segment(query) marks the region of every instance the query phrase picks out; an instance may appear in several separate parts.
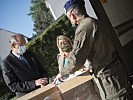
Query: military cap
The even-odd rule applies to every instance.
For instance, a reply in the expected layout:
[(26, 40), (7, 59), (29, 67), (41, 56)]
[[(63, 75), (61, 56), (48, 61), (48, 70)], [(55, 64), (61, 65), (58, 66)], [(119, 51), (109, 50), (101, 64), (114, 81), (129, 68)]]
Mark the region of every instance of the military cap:
[(64, 8), (66, 13), (72, 8), (78, 5), (84, 6), (85, 5), (85, 1), (83, 0), (69, 0), (65, 3)]

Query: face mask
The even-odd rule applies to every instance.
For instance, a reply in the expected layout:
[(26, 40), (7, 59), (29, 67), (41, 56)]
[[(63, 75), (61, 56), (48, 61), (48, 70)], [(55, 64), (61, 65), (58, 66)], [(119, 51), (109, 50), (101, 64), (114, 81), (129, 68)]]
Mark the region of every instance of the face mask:
[(19, 46), (19, 49), (20, 55), (24, 54), (26, 51), (26, 47), (24, 46)]

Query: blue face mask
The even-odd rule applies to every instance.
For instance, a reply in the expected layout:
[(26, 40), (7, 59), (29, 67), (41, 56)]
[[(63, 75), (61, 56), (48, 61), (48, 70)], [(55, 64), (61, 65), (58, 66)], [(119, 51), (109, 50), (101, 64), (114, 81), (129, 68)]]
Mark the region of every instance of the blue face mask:
[(24, 54), (26, 51), (26, 47), (24, 46), (19, 46), (19, 49), (20, 55)]

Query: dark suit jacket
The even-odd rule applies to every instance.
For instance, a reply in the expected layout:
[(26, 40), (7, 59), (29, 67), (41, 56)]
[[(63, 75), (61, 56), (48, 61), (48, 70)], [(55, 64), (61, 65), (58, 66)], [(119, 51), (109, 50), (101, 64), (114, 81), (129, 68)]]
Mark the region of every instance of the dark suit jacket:
[(16, 92), (16, 94), (18, 97), (22, 96), (27, 93), (32, 91), (33, 90), (34, 90), (39, 87), (36, 87), (35, 85), (35, 81), (33, 81), (39, 78), (46, 77), (47, 77), (46, 71), (45, 73), (43, 70), (43, 74), (40, 69), (41, 68), (39, 63), (35, 57), (31, 53), (27, 51), (24, 55), (23, 55), (25, 59), (26, 59), (29, 64), (29, 66), (24, 64), (24, 63), (20, 62), (22, 61), (14, 55), (13, 55), (11, 51), (8, 56), (3, 60), (3, 64), (2, 69), (3, 75), (5, 82), (12, 92)]

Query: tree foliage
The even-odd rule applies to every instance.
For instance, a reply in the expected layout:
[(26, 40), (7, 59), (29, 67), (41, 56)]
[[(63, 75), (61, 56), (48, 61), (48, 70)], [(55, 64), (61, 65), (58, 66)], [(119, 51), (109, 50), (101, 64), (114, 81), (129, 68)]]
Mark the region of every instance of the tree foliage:
[(31, 0), (32, 7), (31, 5), (30, 9), (30, 13), (29, 14), (27, 14), (31, 16), (33, 21), (34, 21), (34, 26), (33, 30), (38, 34), (42, 34), (43, 32), (46, 28), (46, 27), (50, 25), (53, 21), (54, 20), (50, 11), (47, 7), (45, 3), (45, 0)]
[(58, 73), (57, 54), (59, 53), (58, 49), (56, 45), (56, 40), (57, 36), (62, 35), (62, 34), (67, 36), (68, 37), (72, 40), (74, 37), (74, 32), (72, 26), (71, 28), (71, 24), (67, 17), (63, 15), (62, 17), (61, 17), (48, 27), (42, 34), (35, 38), (27, 44), (27, 48), (28, 50), (33, 52), (36, 56), (40, 62), (42, 66), (45, 70), (46, 71), (48, 72), (49, 76), (50, 77), (52, 78), (54, 76)]

